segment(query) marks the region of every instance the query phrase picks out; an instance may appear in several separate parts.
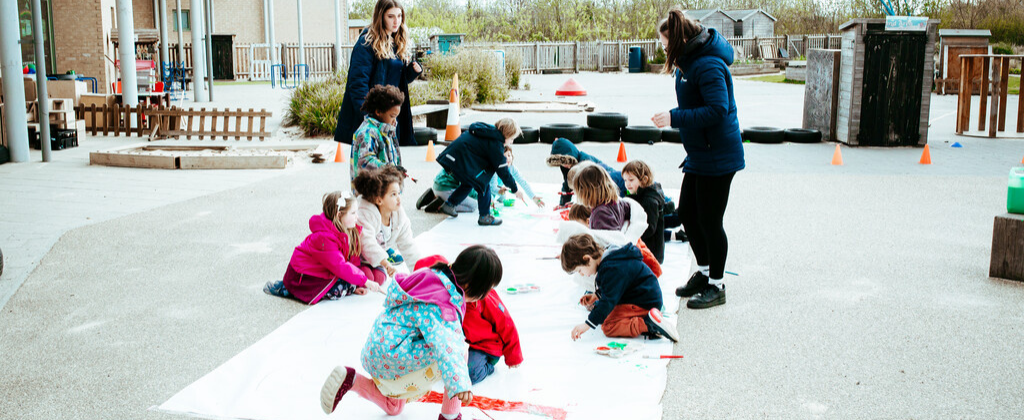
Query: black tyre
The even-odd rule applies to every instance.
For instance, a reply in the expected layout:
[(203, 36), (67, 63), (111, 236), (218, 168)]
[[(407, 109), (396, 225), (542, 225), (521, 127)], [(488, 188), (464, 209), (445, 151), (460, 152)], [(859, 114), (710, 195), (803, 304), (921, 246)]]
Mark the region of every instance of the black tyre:
[(679, 130), (674, 128), (662, 128), (661, 138), (663, 142), (676, 143), (682, 143), (682, 139)]
[(784, 131), (786, 141), (796, 143), (819, 143), (822, 139), (822, 134), (819, 130), (807, 129), (795, 129), (788, 129)]
[(2, 275), (4, 267), (4, 263), (2, 250), (0, 250), (0, 275)]
[(520, 127), (523, 133), (512, 142), (515, 144), (530, 144), (539, 142), (539, 130), (532, 127)]
[(777, 144), (783, 143), (785, 140), (785, 133), (782, 129), (771, 127), (751, 127), (743, 130), (741, 135), (743, 140), (748, 140), (754, 143)]
[(435, 129), (427, 127), (414, 127), (414, 136), (417, 145), (422, 146), (427, 145), (429, 141), (437, 141), (437, 132)]
[(620, 130), (628, 125), (628, 116), (620, 113), (603, 112), (587, 114), (587, 125), (592, 128)]
[(600, 142), (602, 143), (615, 142), (619, 141), (619, 129), (607, 129), (588, 127), (583, 127), (583, 137), (585, 142)]
[(622, 142), (645, 144), (661, 141), (662, 135), (662, 130), (653, 126), (627, 126), (622, 131)]
[(553, 143), (556, 138), (565, 138), (575, 144), (583, 141), (583, 127), (579, 125), (575, 124), (555, 123), (557, 124), (546, 124), (540, 127), (539, 133), (541, 142), (549, 144)]

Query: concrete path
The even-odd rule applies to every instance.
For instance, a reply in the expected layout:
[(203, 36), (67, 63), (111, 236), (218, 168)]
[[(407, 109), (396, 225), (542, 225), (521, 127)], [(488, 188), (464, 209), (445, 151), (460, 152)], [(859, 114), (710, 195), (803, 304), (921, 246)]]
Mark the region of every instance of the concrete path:
[[(1007, 172), (1024, 157), (1024, 141), (959, 138), (952, 136), (952, 118), (942, 116), (955, 108), (955, 97), (933, 98), (932, 166), (917, 165), (921, 150), (844, 148), (845, 167), (829, 166), (834, 145), (746, 145), (747, 168), (735, 180), (726, 219), (731, 244), (728, 269), (741, 275), (727, 278), (729, 304), (708, 310), (680, 312), (681, 360), (670, 364), (664, 418), (1017, 418), (1024, 409), (1023, 284), (987, 278), (993, 216), (1005, 212)], [(263, 295), (262, 284), (283, 274), (292, 248), (305, 236), (307, 216), (317, 212), (322, 193), (348, 187), (347, 164), (301, 165), (282, 171), (156, 171), (88, 166), (84, 151), (124, 140), (91, 139), (86, 147), (54, 153), (58, 163), (1, 164), (0, 246), (27, 278), (0, 314), (0, 418), (180, 418), (147, 411), (253, 343), (304, 308), (301, 304)], [(575, 74), (601, 111), (624, 111), (635, 124), (672, 105), (671, 81), (658, 75)], [(742, 125), (799, 126), (802, 99), (799, 86), (736, 81)], [(675, 168), (685, 155), (679, 144), (629, 145), (629, 158), (647, 160), (666, 187), (678, 188), (682, 175)], [(406, 185), (403, 201), (420, 233), (441, 219), (411, 209), (438, 167), (423, 161), (424, 148), (403, 148), (406, 165), (421, 182)], [(549, 148), (541, 144), (516, 146), (517, 165), (532, 182), (558, 182), (559, 172), (542, 164)], [(523, 126), (551, 122), (585, 122), (585, 115), (516, 114)], [(528, 76), (534, 90), (516, 96), (546, 95), (569, 76)], [(585, 145), (583, 149), (613, 163), (617, 145)], [(470, 111), (462, 121), (494, 121), (500, 115)], [(689, 273), (667, 273), (662, 280), (681, 283)], [(0, 283), (10, 290), (11, 273), (6, 270)], [(965, 144), (961, 150), (947, 147), (953, 140)]]

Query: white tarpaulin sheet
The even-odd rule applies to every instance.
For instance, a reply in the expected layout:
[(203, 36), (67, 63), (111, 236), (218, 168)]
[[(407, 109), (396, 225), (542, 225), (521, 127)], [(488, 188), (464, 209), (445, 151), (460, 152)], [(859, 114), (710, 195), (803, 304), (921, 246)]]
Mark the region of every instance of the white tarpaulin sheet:
[[(463, 408), (464, 419), (605, 419), (610, 418), (661, 419), (661, 399), (666, 381), (666, 360), (644, 359), (643, 355), (672, 355), (672, 343), (666, 339), (656, 340), (606, 338), (599, 329), (590, 331), (574, 343), (570, 338), (571, 328), (585, 320), (588, 312), (577, 304), (582, 292), (561, 269), (556, 257), (561, 249), (553, 240), (558, 216), (549, 210), (526, 209), (520, 201), (515, 208), (502, 208), (504, 223), (501, 227), (477, 227), (475, 213), (444, 221), (416, 239), (424, 254), (442, 254), (452, 261), (460, 250), (471, 244), (484, 244), (493, 248), (503, 260), (504, 276), (498, 290), (518, 328), (525, 360), (518, 369), (508, 369), (501, 360), (494, 374), (472, 388), (475, 396), (510, 402), (508, 408)], [(281, 327), (166, 401), (156, 410), (209, 418), (242, 419), (328, 419), (320, 407), (318, 391), (335, 364), (349, 365), (366, 374), (359, 364), (359, 355), (375, 317), (381, 312), (384, 295), (374, 294), (322, 302), (296, 315)], [(389, 417), (371, 403), (350, 392), (331, 417), (362, 419), (435, 419), (439, 412), (439, 404), (409, 403), (401, 416)], [(679, 242), (667, 244), (663, 280), (666, 316), (675, 322), (678, 300), (672, 293), (689, 268), (688, 248)], [(642, 344), (642, 350), (618, 359), (596, 354), (594, 349), (612, 341)], [(506, 287), (532, 282), (541, 289), (536, 293), (508, 295)], [(441, 382), (433, 390), (443, 392)]]

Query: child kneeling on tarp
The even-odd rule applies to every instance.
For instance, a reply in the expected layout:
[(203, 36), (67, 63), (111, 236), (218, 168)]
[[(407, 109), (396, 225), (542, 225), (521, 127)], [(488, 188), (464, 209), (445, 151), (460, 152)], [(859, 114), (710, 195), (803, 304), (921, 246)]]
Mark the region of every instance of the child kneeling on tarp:
[(679, 341), (675, 325), (663, 317), (659, 309), (663, 305), (661, 289), (656, 277), (643, 261), (640, 250), (632, 244), (605, 247), (601, 245), (589, 234), (572, 235), (563, 245), (560, 259), (564, 272), (577, 273), (583, 276), (595, 276), (595, 292), (592, 296), (593, 307), (586, 321), (576, 326), (571, 333), (571, 338), (576, 341), (583, 333), (600, 325), (606, 336), (635, 338), (642, 335), (650, 339), (666, 337), (675, 342)]

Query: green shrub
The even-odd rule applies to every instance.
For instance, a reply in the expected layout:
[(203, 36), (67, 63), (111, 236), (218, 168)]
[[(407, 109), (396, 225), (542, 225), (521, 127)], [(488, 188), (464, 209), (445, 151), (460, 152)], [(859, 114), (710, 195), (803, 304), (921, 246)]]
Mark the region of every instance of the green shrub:
[(1013, 55), (1013, 50), (1010, 46), (1006, 45), (1001, 45), (997, 44), (992, 46), (993, 55), (994, 54), (1009, 55)]
[(497, 65), (494, 54), (477, 48), (455, 48), (448, 54), (433, 54), (422, 60), (429, 71), (429, 78), (430, 90), (435, 94), (429, 95), (447, 99), (451, 86), (452, 79), (455, 74), (459, 74), (460, 92), (460, 105), (465, 108), (477, 103), (492, 103), (505, 101), (509, 94), (509, 84), (505, 79), (505, 72)]
[(657, 47), (654, 55), (650, 61), (651, 64), (665, 64), (667, 59), (666, 55), (660, 42)]
[(505, 62), (505, 76), (509, 89), (519, 89), (523, 63), (522, 57), (518, 51), (506, 51)]
[(333, 135), (337, 122), (337, 115), (341, 107), (344, 96), (347, 74), (343, 71), (322, 80), (317, 80), (305, 83), (292, 91), (283, 122), (285, 126), (299, 126), (305, 136), (313, 137)]
[(423, 81), (415, 81), (409, 85), (409, 91), (411, 106), (415, 106), (425, 104), (430, 100), (440, 99), (447, 100), (447, 90), (445, 95), (441, 96), (437, 90), (429, 82)]

